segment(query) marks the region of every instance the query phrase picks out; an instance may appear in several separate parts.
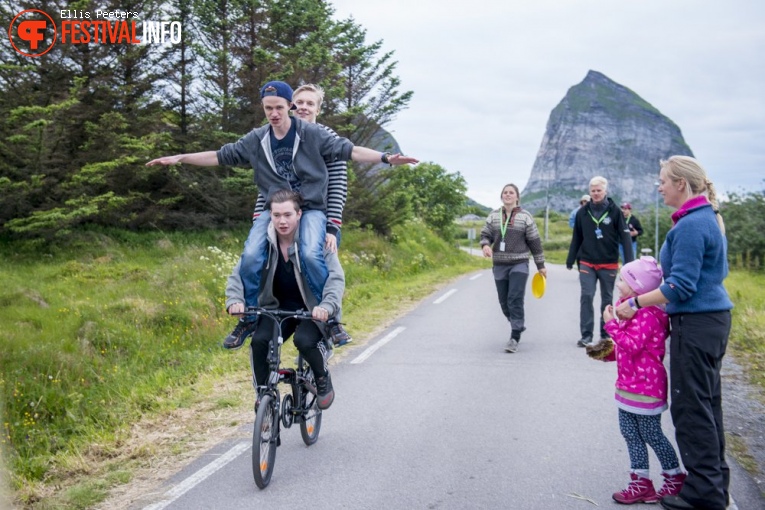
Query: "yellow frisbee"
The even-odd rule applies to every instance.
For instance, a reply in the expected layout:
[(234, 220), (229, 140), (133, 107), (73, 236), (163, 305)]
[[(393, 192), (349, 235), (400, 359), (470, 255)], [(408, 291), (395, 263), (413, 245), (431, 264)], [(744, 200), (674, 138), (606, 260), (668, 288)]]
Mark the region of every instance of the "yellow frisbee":
[(533, 276), (531, 285), (532, 295), (536, 298), (541, 298), (544, 294), (546, 286), (546, 279), (541, 273), (537, 273)]

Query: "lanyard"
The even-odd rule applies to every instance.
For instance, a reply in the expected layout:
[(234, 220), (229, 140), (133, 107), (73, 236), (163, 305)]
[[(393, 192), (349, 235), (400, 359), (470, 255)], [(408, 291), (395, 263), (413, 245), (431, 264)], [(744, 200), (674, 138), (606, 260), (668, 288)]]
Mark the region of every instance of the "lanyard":
[[(511, 220), (515, 214), (515, 210), (513, 210), (509, 216), (508, 216), (503, 225), (501, 218), (500, 221), (501, 239), (504, 239), (506, 234), (507, 228), (508, 223), (512, 224)], [(503, 208), (503, 213), (507, 213), (504, 210)]]
[(595, 222), (597, 228), (598, 226), (598, 229), (600, 224), (608, 215), (608, 211), (606, 211), (597, 221), (595, 218), (588, 209), (588, 213), (593, 221)]

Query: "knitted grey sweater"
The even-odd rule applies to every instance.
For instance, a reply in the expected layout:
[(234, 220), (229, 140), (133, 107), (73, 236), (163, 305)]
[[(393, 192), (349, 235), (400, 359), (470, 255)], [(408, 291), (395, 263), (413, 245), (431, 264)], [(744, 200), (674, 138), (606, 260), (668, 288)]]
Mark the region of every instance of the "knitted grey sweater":
[[(494, 265), (512, 265), (527, 261), (532, 253), (537, 269), (544, 268), (544, 254), (540, 235), (532, 215), (527, 211), (518, 207), (512, 210), (510, 219), (507, 223), (507, 227), (504, 238), (502, 239), (500, 222), (504, 223), (507, 218), (502, 216), (503, 208), (492, 211), (487, 218), (486, 222), (481, 231), (480, 246), (488, 245), (492, 247)], [(504, 250), (500, 252), (500, 244), (503, 240), (505, 244)]]

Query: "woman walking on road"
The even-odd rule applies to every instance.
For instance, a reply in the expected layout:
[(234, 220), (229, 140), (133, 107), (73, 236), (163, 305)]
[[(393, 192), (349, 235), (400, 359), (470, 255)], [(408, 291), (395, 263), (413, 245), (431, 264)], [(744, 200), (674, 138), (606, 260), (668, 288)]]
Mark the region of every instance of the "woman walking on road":
[(546, 277), (547, 272), (544, 263), (544, 256), (541, 239), (537, 227), (531, 214), (520, 207), (520, 192), (515, 184), (506, 184), (501, 192), (502, 207), (490, 213), (481, 232), (481, 245), (484, 256), (493, 258), (493, 272), (501, 309), (511, 326), (511, 335), (505, 348), (506, 352), (516, 352), (521, 333), (525, 330), (524, 317), (524, 300), (526, 284), (529, 274), (529, 258), (531, 253), (539, 273)]
[(665, 303), (670, 319), (670, 365), (671, 411), (682, 461), (688, 473), (679, 495), (665, 497), (660, 501), (663, 508), (673, 510), (699, 509), (724, 510), (729, 502), (729, 469), (725, 459), (725, 442), (721, 398), (721, 382), (720, 371), (730, 332), (732, 303), (723, 285), (728, 272), (727, 247), (722, 219), (718, 213), (715, 190), (705, 171), (695, 159), (687, 156), (673, 156), (661, 163), (659, 192), (663, 195), (665, 204), (678, 210), (672, 214), (673, 224), (660, 251), (660, 260), (665, 282), (658, 289), (634, 298), (634, 310), (627, 301), (618, 305), (617, 314), (620, 318), (630, 318), (641, 308)]

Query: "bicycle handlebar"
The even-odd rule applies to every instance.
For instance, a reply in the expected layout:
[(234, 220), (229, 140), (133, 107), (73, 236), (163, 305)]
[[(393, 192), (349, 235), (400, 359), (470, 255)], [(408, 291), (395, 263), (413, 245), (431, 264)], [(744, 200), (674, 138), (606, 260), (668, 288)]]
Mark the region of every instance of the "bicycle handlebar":
[[(247, 307), (244, 312), (230, 314), (234, 316), (245, 316), (249, 317), (262, 315), (266, 315), (275, 318), (282, 318), (280, 319), (292, 318), (302, 320), (314, 320), (311, 312), (302, 309), (296, 310), (268, 309), (259, 307)], [(338, 323), (336, 319), (331, 317), (325, 322), (330, 325)]]
[(284, 318), (291, 317), (299, 319), (311, 319), (312, 317), (310, 312), (302, 309), (296, 310), (269, 309), (258, 307), (247, 307), (243, 312), (231, 314), (234, 315), (241, 316), (270, 315)]

